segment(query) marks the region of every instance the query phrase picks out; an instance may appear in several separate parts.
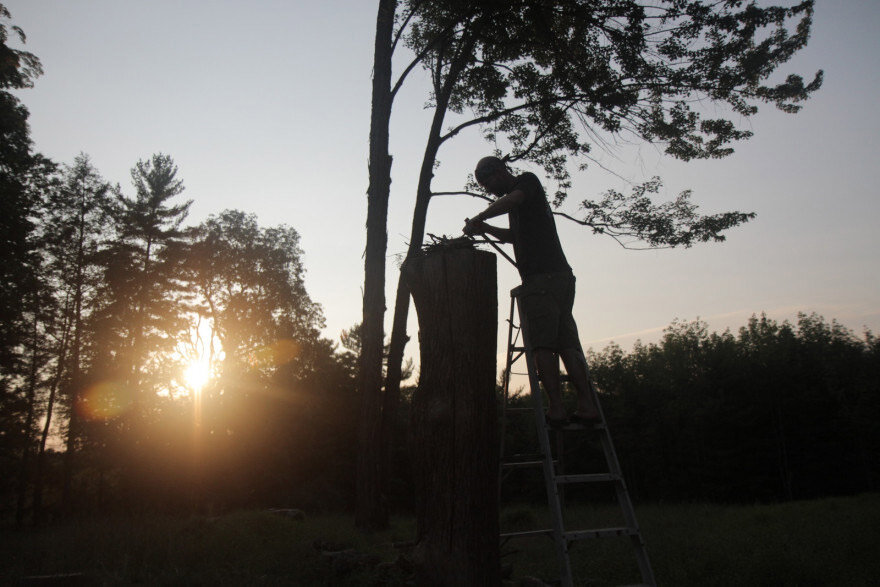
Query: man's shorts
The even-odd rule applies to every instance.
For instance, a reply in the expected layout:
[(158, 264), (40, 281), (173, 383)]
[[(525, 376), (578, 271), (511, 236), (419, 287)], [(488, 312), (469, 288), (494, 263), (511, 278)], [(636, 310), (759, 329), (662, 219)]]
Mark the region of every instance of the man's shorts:
[(519, 289), (518, 302), (528, 324), (530, 343), (532, 348), (549, 348), (557, 351), (567, 349), (581, 349), (576, 325), (572, 313), (575, 291), (575, 277), (569, 272), (557, 273), (539, 274), (526, 277)]

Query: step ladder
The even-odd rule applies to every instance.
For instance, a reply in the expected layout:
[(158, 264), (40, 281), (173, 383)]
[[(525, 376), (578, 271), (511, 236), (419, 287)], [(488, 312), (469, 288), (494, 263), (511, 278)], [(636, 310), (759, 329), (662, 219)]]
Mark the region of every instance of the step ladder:
[[(503, 378), (503, 399), (501, 433), (501, 463), (500, 480), (513, 469), (542, 466), (553, 527), (549, 529), (524, 531), (501, 534), (502, 545), (512, 539), (544, 535), (552, 538), (555, 544), (561, 576), (561, 584), (565, 587), (574, 586), (569, 555), (569, 546), (573, 541), (628, 536), (632, 543), (644, 585), (656, 585), (646, 550), (602, 409), (592, 379), (589, 385), (601, 417), (599, 423), (588, 425), (568, 424), (561, 428), (552, 428), (557, 437), (557, 459), (552, 455), (549, 428), (546, 422), (543, 399), (534, 358), (529, 343), (529, 329), (518, 301), (523, 286), (511, 290), (511, 298), (506, 366)], [(625, 526), (568, 531), (564, 526), (564, 486), (571, 484), (592, 484), (613, 484), (618, 504), (622, 509)], [(539, 448), (539, 455), (506, 455), (504, 438), (508, 418), (515, 409), (508, 407), (510, 382), (513, 366), (523, 357), (526, 364), (533, 406), (525, 410), (534, 412)], [(564, 475), (562, 459), (562, 441), (565, 430), (593, 439), (598, 436), (609, 471), (602, 473)], [(517, 313), (518, 327), (515, 321), (515, 309), (520, 309)], [(535, 457), (539, 460), (525, 460)]]

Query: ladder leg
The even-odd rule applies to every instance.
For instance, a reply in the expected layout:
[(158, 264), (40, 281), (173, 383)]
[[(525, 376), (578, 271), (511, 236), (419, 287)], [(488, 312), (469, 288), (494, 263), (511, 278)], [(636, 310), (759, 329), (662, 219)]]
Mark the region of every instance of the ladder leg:
[(571, 587), (573, 583), (568, 546), (568, 542), (564, 534), (564, 523), (559, 491), (559, 485), (556, 481), (556, 476), (543, 404), (542, 394), (533, 353), (530, 344), (528, 325), (520, 305), (519, 309), (520, 327), (522, 331), (526, 362), (540, 447), (543, 458), (544, 477), (553, 526), (553, 538), (556, 545), (557, 554), (561, 575), (561, 579), (563, 587)]
[(502, 404), (500, 428), (501, 434), (499, 444), (500, 455), (499, 462), (499, 480), (498, 487), (499, 505), (501, 502), (501, 482), (503, 475), (503, 469), (505, 453), (505, 444), (507, 420), (508, 417), (507, 410), (509, 398), (509, 390), (512, 366), (515, 359), (514, 344), (514, 333), (515, 329), (514, 320), (514, 299), (512, 297), (508, 322), (509, 327), (508, 329), (506, 362), (504, 371), (502, 377)]
[[(591, 376), (587, 372), (591, 395), (600, 414), (599, 424), (587, 428), (600, 434), (599, 438), (609, 473), (568, 475), (563, 469), (564, 439), (562, 430), (553, 429), (556, 435), (557, 449), (555, 463), (551, 447), (550, 435), (545, 417), (543, 398), (537, 368), (529, 341), (528, 325), (514, 289), (511, 293), (507, 358), (503, 383), (503, 405), (502, 420), (506, 423), (512, 365), (521, 357), (525, 358), (531, 394), (540, 453), (553, 528), (548, 530), (504, 534), (504, 540), (517, 535), (551, 535), (555, 543), (562, 586), (571, 587), (573, 583), (569, 552), (569, 542), (580, 539), (629, 536), (634, 548), (643, 584), (656, 585), (644, 542), (636, 520), (634, 509), (623, 478), (622, 472), (597, 392)], [(590, 482), (614, 482), (618, 503), (622, 511), (626, 526), (622, 528), (610, 528), (565, 532), (563, 516), (564, 500), (563, 486), (568, 483), (585, 483)], [(519, 320), (519, 334), (522, 338), (522, 347), (516, 347), (514, 316), (516, 308)], [(504, 468), (504, 440), (502, 435), (501, 446), (501, 463)], [(571, 429), (584, 431), (584, 427), (572, 426)], [(520, 465), (539, 465), (535, 462)]]
[(619, 481), (615, 485), (616, 497), (622, 511), (626, 525), (635, 530), (631, 537), (643, 583), (647, 585), (656, 585), (652, 569), (644, 542), (642, 538), (632, 502), (628, 492), (613, 442), (595, 386), (590, 377), (590, 388), (595, 404), (599, 410), (603, 426), (600, 438), (603, 451), (609, 472), (618, 477)]

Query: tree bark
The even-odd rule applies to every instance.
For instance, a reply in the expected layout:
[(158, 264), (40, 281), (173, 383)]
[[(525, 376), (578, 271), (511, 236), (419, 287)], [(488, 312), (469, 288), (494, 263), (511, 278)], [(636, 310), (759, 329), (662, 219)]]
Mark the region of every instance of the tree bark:
[[(431, 186), (438, 152), (444, 141), (442, 137), (443, 125), (453, 90), (466, 61), (470, 56), (470, 48), (459, 51), (459, 57), (451, 63), (446, 79), (436, 87), (436, 101), (432, 123), (425, 149), (418, 182), (408, 250), (407, 260), (419, 254), (424, 237), (428, 210), (432, 194)], [(387, 415), (383, 435), (383, 459), (386, 469), (390, 472), (394, 438), (389, 418), (395, 413), (399, 404), (403, 357), (406, 344), (409, 340), (406, 330), (408, 318), (410, 294), (405, 277), (401, 271), (399, 277), (395, 300), (391, 337), (389, 345), (383, 413)]]
[(500, 581), (498, 502), (498, 441), (495, 390), (497, 315), (497, 284), (495, 255), (471, 249), (442, 249), (409, 260), (403, 270), (418, 314), (421, 364), (419, 386), (413, 397), (412, 414), (412, 458), (416, 485), (418, 538), (413, 557), (418, 585), (498, 585)]
[(387, 213), (390, 190), (392, 161), (389, 151), (389, 124), (392, 104), (391, 87), (391, 64), (393, 27), (397, 1), (393, 0), (380, 0), (377, 13), (369, 154), (369, 180), (362, 324), (361, 350), (358, 366), (358, 390), (360, 397), (360, 419), (355, 522), (358, 527), (365, 529), (384, 528), (388, 523), (387, 505), (383, 494), (385, 472), (383, 468), (381, 439), (382, 431), (382, 360), (384, 336), (385, 292), (385, 258), (387, 246)]

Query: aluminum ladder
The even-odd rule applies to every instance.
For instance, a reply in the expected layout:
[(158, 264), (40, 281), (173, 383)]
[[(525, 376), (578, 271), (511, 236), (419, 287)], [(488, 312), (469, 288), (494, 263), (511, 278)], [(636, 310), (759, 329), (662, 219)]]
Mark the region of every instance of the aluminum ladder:
[[(594, 383), (590, 380), (590, 387), (601, 417), (598, 423), (587, 426), (580, 424), (568, 424), (560, 429), (552, 429), (557, 435), (559, 461), (554, 458), (551, 450), (550, 431), (545, 419), (544, 403), (532, 350), (529, 345), (528, 325), (517, 300), (523, 286), (511, 290), (511, 298), (506, 366), (503, 377), (503, 399), (501, 433), (501, 462), (500, 480), (512, 469), (542, 466), (553, 528), (506, 533), (501, 534), (502, 545), (512, 539), (544, 535), (552, 537), (555, 544), (561, 576), (561, 584), (566, 587), (574, 586), (568, 548), (573, 541), (628, 536), (633, 545), (643, 585), (656, 585), (653, 573), (632, 505)], [(563, 491), (566, 484), (583, 484), (596, 483), (613, 484), (617, 500), (622, 510), (625, 525), (621, 527), (588, 529), (571, 531), (565, 529), (563, 513), (564, 503)], [(533, 406), (524, 410), (534, 412), (539, 448), (539, 455), (506, 455), (504, 439), (508, 417), (515, 408), (508, 407), (510, 382), (513, 366), (523, 357), (526, 364)], [(585, 435), (598, 436), (608, 469), (605, 473), (563, 475), (561, 459), (562, 436), (565, 431)], [(515, 323), (515, 309), (519, 323)]]

